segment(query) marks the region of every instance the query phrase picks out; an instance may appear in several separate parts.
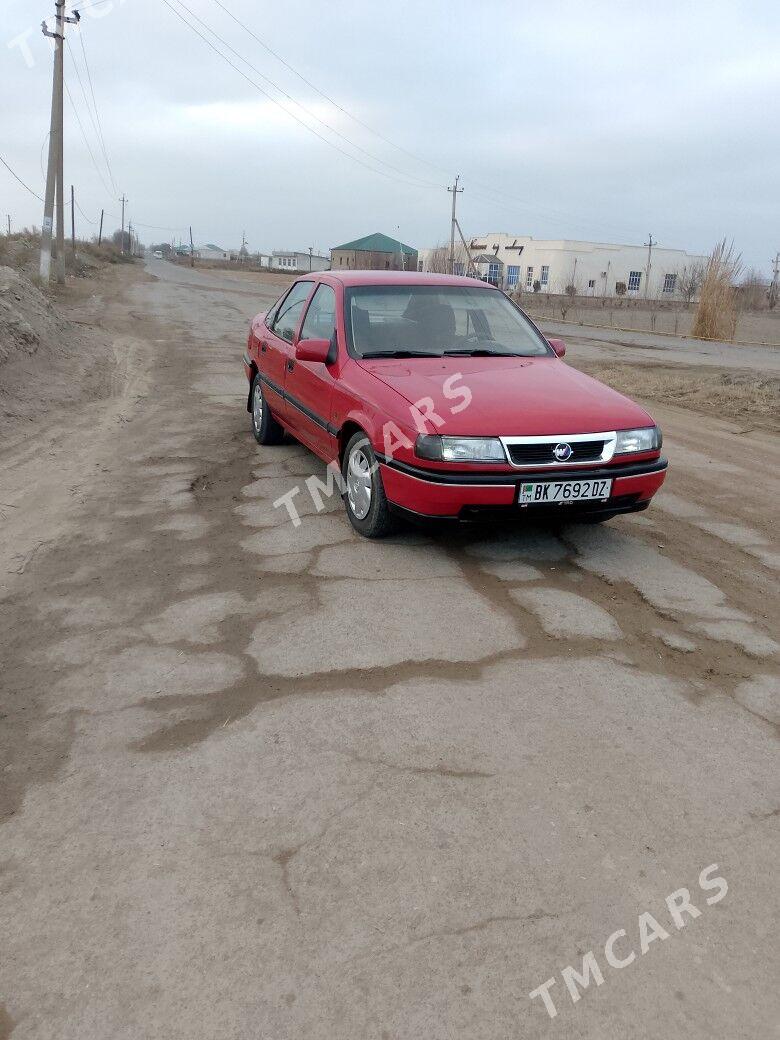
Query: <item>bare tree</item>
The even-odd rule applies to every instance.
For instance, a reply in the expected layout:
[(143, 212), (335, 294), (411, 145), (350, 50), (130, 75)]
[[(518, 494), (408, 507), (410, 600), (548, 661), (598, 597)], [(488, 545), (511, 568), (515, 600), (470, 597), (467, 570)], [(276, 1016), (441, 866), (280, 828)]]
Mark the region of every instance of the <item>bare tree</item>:
[(740, 310), (758, 310), (767, 304), (769, 293), (769, 282), (754, 268), (750, 268), (740, 284), (738, 293)]
[(689, 266), (685, 266), (677, 275), (676, 284), (676, 288), (681, 297), (690, 304), (696, 296), (702, 285), (704, 274), (704, 264), (697, 262)]
[[(425, 270), (432, 273), (446, 274), (450, 273), (450, 253), (448, 245), (437, 245), (430, 253), (425, 263)], [(465, 274), (468, 270), (468, 259), (462, 245), (458, 244), (455, 249), (455, 264), (461, 267), (456, 266), (456, 270), (462, 270)]]

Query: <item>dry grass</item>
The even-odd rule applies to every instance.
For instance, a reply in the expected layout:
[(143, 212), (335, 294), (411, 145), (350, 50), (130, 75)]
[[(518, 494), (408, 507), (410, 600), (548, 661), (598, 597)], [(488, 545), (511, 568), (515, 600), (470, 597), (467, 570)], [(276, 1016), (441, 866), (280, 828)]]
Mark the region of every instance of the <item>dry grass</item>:
[[(96, 241), (76, 240), (76, 248), (75, 255), (69, 238), (65, 244), (65, 265), (66, 275), (81, 277), (85, 277), (108, 264), (132, 262), (134, 258), (121, 254), (119, 247), (110, 240), (103, 241), (99, 246)], [(36, 229), (26, 229), (10, 236), (0, 236), (0, 266), (6, 266), (30, 278), (35, 284), (39, 284), (38, 274), (40, 250), (40, 232)]]
[(716, 245), (706, 264), (700, 292), (700, 297), (691, 335), (698, 338), (731, 341), (735, 338), (737, 319), (737, 296), (735, 284), (742, 270), (741, 256), (734, 254), (733, 245), (727, 246), (725, 238)]
[(777, 401), (780, 394), (780, 379), (773, 375), (705, 366), (667, 366), (605, 361), (579, 362), (574, 366), (630, 397), (683, 407), (721, 419), (729, 419), (749, 427), (779, 431)]

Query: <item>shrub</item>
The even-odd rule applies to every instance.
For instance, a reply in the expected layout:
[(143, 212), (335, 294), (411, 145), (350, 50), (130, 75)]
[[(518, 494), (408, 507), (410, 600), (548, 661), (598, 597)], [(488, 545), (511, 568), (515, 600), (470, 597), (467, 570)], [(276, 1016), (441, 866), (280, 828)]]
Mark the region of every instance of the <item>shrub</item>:
[(692, 335), (697, 338), (731, 340), (735, 336), (737, 317), (735, 282), (739, 276), (742, 268), (741, 257), (734, 254), (733, 243), (727, 246), (724, 238), (713, 250), (705, 266), (700, 292), (700, 297), (692, 330)]

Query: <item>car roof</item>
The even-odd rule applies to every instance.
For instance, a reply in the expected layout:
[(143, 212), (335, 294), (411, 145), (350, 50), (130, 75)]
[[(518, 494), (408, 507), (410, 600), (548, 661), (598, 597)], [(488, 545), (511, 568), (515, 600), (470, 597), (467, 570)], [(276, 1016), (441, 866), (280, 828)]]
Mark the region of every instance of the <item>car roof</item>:
[[(410, 286), (423, 285), (440, 286), (447, 285), (465, 287), (495, 288), (490, 284), (475, 278), (453, 275), (417, 272), (413, 271), (365, 270), (332, 271), (316, 272), (316, 277), (324, 281), (335, 281), (346, 287), (391, 285), (400, 286)], [(304, 273), (301, 277), (308, 278), (308, 273)]]

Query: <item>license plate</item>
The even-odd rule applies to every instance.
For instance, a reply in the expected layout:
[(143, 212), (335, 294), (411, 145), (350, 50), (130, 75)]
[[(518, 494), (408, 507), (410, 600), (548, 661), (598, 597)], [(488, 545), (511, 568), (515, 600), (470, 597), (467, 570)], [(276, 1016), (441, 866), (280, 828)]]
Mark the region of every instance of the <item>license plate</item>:
[(519, 486), (518, 505), (547, 504), (558, 504), (591, 500), (605, 500), (609, 498), (612, 486), (612, 479), (602, 479), (598, 480), (573, 480), (524, 483)]

